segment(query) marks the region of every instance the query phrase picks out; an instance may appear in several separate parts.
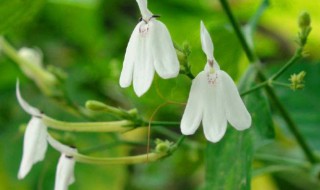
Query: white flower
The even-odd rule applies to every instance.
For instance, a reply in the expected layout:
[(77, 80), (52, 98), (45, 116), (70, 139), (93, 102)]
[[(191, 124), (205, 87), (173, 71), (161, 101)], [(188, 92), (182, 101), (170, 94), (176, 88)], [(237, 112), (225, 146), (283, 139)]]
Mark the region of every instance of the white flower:
[(164, 24), (156, 19), (156, 17), (147, 9), (147, 0), (137, 0), (142, 16), (142, 18), (135, 28), (132, 34), (127, 47), (120, 79), (120, 86), (123, 88), (130, 86), (133, 80), (133, 85), (135, 93), (140, 97), (150, 88), (154, 75), (154, 71), (156, 71), (160, 77), (166, 79), (176, 77), (179, 73), (180, 65), (169, 32)]
[(63, 153), (61, 155), (57, 166), (55, 184), (55, 190), (67, 190), (69, 185), (70, 185), (75, 182), (74, 173), (75, 159), (74, 161), (73, 157), (67, 155)]
[(225, 134), (227, 126), (227, 121), (235, 128), (238, 130), (243, 130), (249, 128), (251, 125), (251, 117), (245, 106), (231, 77), (225, 72), (221, 70), (213, 55), (213, 44), (211, 38), (202, 21), (201, 22), (201, 36), (202, 48), (206, 55), (208, 60), (204, 71), (200, 72), (194, 80), (193, 79), (188, 101), (181, 123), (181, 130), (184, 135), (190, 135), (194, 133), (202, 121), (205, 137), (212, 142), (218, 142)]
[(28, 113), (29, 113), (32, 117), (28, 124), (24, 135), (23, 154), (18, 175), (18, 179), (23, 179), (28, 173), (31, 169), (34, 164), (44, 159), (47, 147), (47, 127), (43, 123), (41, 119), (41, 114), (39, 110), (29, 105), (22, 97), (20, 93), (19, 86), (19, 81), (17, 81), (16, 88), (16, 95), (19, 103), (22, 108)]
[[(37, 67), (44, 69), (43, 68), (42, 60), (43, 58), (42, 52), (38, 49), (36, 49), (24, 47), (20, 49), (19, 48), (18, 54), (19, 56), (25, 60), (26, 60)], [(27, 66), (22, 64), (21, 67), (25, 74), (29, 77), (33, 79), (34, 79), (35, 75), (34, 74)]]
[(61, 143), (53, 138), (49, 135), (48, 135), (47, 139), (51, 146), (57, 150), (61, 152), (61, 155), (57, 166), (55, 184), (55, 190), (67, 190), (69, 185), (73, 184), (75, 181), (74, 173), (75, 161), (72, 155), (77, 153), (77, 149), (69, 147)]

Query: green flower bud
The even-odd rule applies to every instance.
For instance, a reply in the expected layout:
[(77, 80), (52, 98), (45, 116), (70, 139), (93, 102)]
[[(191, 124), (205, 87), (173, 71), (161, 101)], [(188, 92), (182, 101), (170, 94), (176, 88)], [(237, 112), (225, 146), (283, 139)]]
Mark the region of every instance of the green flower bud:
[(173, 143), (167, 140), (164, 141), (160, 139), (156, 139), (155, 144), (156, 142), (156, 149), (155, 149), (157, 153), (167, 153), (170, 149), (173, 144)]
[(311, 23), (311, 19), (309, 13), (305, 11), (306, 12), (302, 12), (299, 17), (298, 20), (299, 27), (302, 29), (309, 27)]
[(296, 90), (303, 89), (305, 85), (304, 84), (304, 77), (306, 76), (306, 72), (304, 71), (302, 71), (298, 74), (292, 74), (290, 78), (289, 77), (289, 81), (291, 82), (290, 88), (293, 90)]
[(92, 100), (90, 100), (86, 102), (85, 106), (88, 110), (95, 111), (108, 111), (108, 106), (105, 104), (104, 103)]

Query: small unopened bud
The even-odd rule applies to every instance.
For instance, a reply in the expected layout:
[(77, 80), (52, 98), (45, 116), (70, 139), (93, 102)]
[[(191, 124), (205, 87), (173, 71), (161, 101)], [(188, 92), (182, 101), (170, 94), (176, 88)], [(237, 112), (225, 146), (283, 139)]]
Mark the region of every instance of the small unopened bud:
[(161, 153), (167, 153), (170, 149), (173, 144), (173, 143), (167, 140), (164, 141), (160, 139), (156, 139), (155, 144), (156, 142), (156, 152)]
[(311, 20), (310, 16), (308, 12), (305, 11), (301, 13), (298, 19), (298, 23), (300, 28), (302, 29), (306, 28), (310, 26)]
[(290, 78), (289, 77), (289, 81), (291, 82), (290, 88), (293, 90), (297, 90), (305, 88), (304, 87), (304, 79), (306, 75), (306, 72), (304, 71), (302, 71), (298, 74), (292, 74)]
[(108, 106), (105, 104), (101, 102), (92, 100), (90, 100), (86, 102), (85, 106), (88, 110), (95, 111), (108, 111)]

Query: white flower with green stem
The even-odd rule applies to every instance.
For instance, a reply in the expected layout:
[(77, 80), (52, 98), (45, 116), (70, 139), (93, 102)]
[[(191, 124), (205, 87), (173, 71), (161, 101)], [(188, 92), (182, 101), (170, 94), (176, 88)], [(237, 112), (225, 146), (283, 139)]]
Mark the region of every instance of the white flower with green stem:
[(120, 86), (124, 88), (129, 87), (133, 82), (133, 87), (135, 92), (139, 97), (146, 93), (151, 86), (155, 70), (160, 77), (166, 79), (176, 77), (179, 73), (180, 66), (176, 52), (169, 32), (164, 24), (156, 19), (158, 16), (152, 14), (148, 9), (146, 0), (137, 0), (142, 16), (141, 20), (135, 28), (132, 34), (127, 47), (120, 79)]
[(206, 139), (214, 143), (220, 141), (226, 131), (228, 121), (236, 130), (245, 130), (251, 126), (251, 117), (242, 100), (237, 89), (237, 88), (232, 79), (227, 73), (221, 70), (213, 55), (214, 47), (209, 33), (201, 21), (201, 38), (202, 48), (207, 57), (207, 63), (203, 71), (199, 73), (193, 81), (192, 84), (188, 100), (181, 122), (181, 130), (184, 135), (189, 135), (194, 134), (202, 121), (204, 132)]

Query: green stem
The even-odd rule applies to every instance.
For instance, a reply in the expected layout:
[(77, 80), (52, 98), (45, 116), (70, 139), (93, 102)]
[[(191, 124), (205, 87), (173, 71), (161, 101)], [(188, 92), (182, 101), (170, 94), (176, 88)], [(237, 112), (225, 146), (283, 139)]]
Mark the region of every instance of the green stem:
[(279, 82), (275, 81), (272, 81), (272, 84), (284, 87), (289, 88), (290, 88), (291, 85), (286, 83)]
[[(297, 125), (295, 123), (288, 112), (284, 107), (283, 105), (273, 90), (273, 89), (268, 86), (266, 88), (268, 95), (278, 109), (283, 118), (287, 124), (287, 125), (304, 152), (308, 160), (312, 163), (316, 163), (317, 161), (315, 156), (312, 151), (312, 150), (309, 146), (300, 132)], [(265, 80), (267, 78), (261, 73), (260, 72), (258, 76), (261, 80)]]
[(39, 67), (27, 61), (22, 58), (21, 57), (13, 46), (11, 46), (11, 44), (7, 42), (5, 38), (0, 36), (0, 46), (2, 51), (9, 57), (14, 61), (21, 67), (27, 67), (35, 74), (41, 79), (48, 81), (52, 81), (50, 82), (55, 83), (57, 82), (55, 78), (51, 73), (45, 72)]
[(119, 157), (113, 158), (100, 158), (88, 156), (77, 153), (76, 153), (72, 155), (76, 161), (83, 163), (90, 164), (113, 164), (111, 165), (118, 164), (139, 164), (143, 163), (154, 162), (168, 155), (166, 154), (168, 153), (152, 153), (134, 156)]
[(268, 81), (269, 80), (265, 81), (250, 89), (244, 92), (243, 92), (240, 94), (242, 97), (248, 94), (250, 94), (250, 93), (260, 89), (268, 85), (269, 85), (270, 82)]
[[(297, 141), (303, 150), (307, 158), (311, 163), (315, 163), (317, 162), (316, 158), (310, 148), (305, 141), (299, 130), (289, 114), (282, 104), (272, 88), (270, 86), (266, 85), (266, 90), (269, 96), (273, 101), (278, 108), (281, 114), (290, 130), (294, 135)], [(238, 37), (243, 48), (250, 62), (252, 63), (256, 62), (261, 64), (260, 62), (249, 47), (249, 46), (235, 18), (232, 13), (230, 8), (226, 0), (220, 0), (221, 3), (236, 33), (237, 37)], [(287, 66), (286, 66), (277, 73), (273, 78), (274, 79), (275, 79), (281, 75), (287, 68), (295, 62), (297, 58), (294, 56), (293, 60), (288, 62)], [(267, 79), (264, 75), (259, 69), (258, 72), (258, 76), (261, 81), (267, 81)], [(296, 52), (297, 55), (301, 54), (302, 50), (303, 49), (298, 49), (297, 54)]]
[(109, 122), (67, 122), (56, 120), (52, 118), (45, 115), (42, 115), (42, 120), (45, 125), (53, 129), (58, 130), (68, 131), (77, 132), (124, 132), (134, 128), (134, 123), (130, 121), (126, 120)]
[(242, 30), (241, 30), (239, 25), (231, 11), (230, 7), (226, 0), (220, 0), (220, 2), (228, 17), (232, 25), (234, 30), (237, 35), (244, 50), (250, 62), (255, 62), (256, 59), (244, 36)]
[(302, 54), (303, 48), (301, 47), (299, 47), (296, 51), (293, 57), (281, 68), (278, 72), (271, 76), (270, 80), (275, 80), (283, 74), (286, 70), (300, 59), (302, 58)]
[(180, 122), (166, 121), (152, 121), (151, 124), (151, 126), (167, 126), (176, 127), (180, 127)]
[[(124, 132), (135, 128), (136, 127), (146, 127), (148, 126), (148, 122), (143, 122), (141, 125), (137, 126), (133, 121), (127, 120), (116, 121), (108, 122), (66, 122), (57, 120), (50, 117), (46, 115), (42, 115), (42, 120), (45, 125), (53, 129), (58, 130), (68, 131), (79, 132)], [(155, 122), (151, 122), (151, 126), (155, 127), (159, 126), (165, 126), (180, 127), (180, 122), (160, 121), (153, 121)]]

